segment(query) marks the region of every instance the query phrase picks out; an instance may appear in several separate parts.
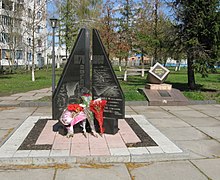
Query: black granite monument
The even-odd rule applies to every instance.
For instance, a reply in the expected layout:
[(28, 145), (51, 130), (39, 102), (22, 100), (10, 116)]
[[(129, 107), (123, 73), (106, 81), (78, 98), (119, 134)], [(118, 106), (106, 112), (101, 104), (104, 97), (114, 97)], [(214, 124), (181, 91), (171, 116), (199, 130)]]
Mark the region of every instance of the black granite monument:
[(82, 95), (83, 91), (85, 88), (89, 90), (90, 88), (90, 59), (89, 54), (90, 40), (89, 31), (86, 29), (81, 29), (74, 46), (72, 51), (69, 57), (58, 84), (53, 95), (52, 100), (52, 113), (53, 119), (59, 119), (63, 111), (67, 106), (68, 104), (73, 103), (79, 103), (80, 97)]
[(105, 133), (115, 134), (118, 130), (118, 119), (120, 118), (124, 118), (125, 114), (125, 106), (124, 95), (121, 88), (110, 62), (97, 30), (93, 30), (93, 42), (92, 71), (92, 89), (93, 99), (102, 98), (100, 99), (105, 99), (107, 100), (107, 104), (104, 110), (104, 123)]
[[(122, 91), (113, 69), (109, 60), (106, 53), (97, 30), (93, 30), (93, 42), (92, 47), (93, 53), (92, 58), (92, 84), (90, 79), (90, 58), (89, 54), (90, 50), (89, 47), (90, 47), (89, 43), (90, 39), (89, 32), (87, 29), (82, 29), (79, 34), (73, 49), (70, 55), (61, 77), (52, 98), (52, 113), (53, 119), (59, 119), (63, 111), (69, 103), (79, 103), (80, 97), (83, 93), (87, 93), (86, 90), (92, 91), (93, 99), (101, 98), (107, 100), (107, 103), (104, 110), (104, 123), (105, 133), (113, 134), (117, 133), (118, 129), (118, 118), (124, 118), (125, 114), (125, 106), (124, 95)], [(93, 85), (91, 89), (89, 84)]]

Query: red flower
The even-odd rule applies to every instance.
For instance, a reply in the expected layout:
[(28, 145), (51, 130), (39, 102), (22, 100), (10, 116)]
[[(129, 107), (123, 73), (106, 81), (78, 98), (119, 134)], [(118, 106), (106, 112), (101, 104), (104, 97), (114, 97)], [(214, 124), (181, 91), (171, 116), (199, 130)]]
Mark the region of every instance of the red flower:
[(99, 124), (100, 130), (101, 135), (104, 131), (103, 124), (103, 116), (104, 108), (107, 102), (106, 100), (92, 100), (90, 103), (90, 110), (94, 113), (95, 117)]
[(67, 107), (68, 110), (71, 111), (79, 112), (83, 110), (83, 108), (78, 104), (69, 104)]
[(90, 94), (84, 94), (82, 95), (88, 97), (89, 96), (93, 96)]

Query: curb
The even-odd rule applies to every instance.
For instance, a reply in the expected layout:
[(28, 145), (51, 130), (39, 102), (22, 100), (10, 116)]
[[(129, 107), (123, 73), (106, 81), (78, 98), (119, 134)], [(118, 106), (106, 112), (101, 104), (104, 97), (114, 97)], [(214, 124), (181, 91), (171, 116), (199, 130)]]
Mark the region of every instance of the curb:
[(68, 156), (50, 157), (44, 156), (46, 157), (20, 157), (0, 158), (0, 164), (4, 166), (15, 165), (28, 165), (32, 164), (33, 165), (48, 165), (63, 164), (67, 164), (88, 163), (142, 163), (160, 161), (181, 160), (185, 160), (189, 158), (189, 153), (187, 152), (182, 152), (184, 153), (172, 154), (150, 154), (139, 155), (111, 156)]

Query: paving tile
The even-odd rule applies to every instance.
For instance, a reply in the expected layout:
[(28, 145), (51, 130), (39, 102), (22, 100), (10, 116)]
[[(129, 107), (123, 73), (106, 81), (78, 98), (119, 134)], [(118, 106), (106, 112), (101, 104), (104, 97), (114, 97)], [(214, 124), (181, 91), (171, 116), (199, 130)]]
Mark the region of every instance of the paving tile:
[(53, 144), (53, 143), (55, 139), (56, 136), (56, 140), (60, 138), (57, 138), (56, 135), (57, 133), (52, 131), (52, 127), (54, 123), (55, 124), (56, 121), (50, 120), (49, 122), (48, 120), (44, 128), (41, 133), (36, 142), (36, 144)]
[(190, 127), (190, 125), (180, 119), (176, 117), (170, 118), (165, 118), (161, 117), (157, 119), (148, 119), (151, 123), (152, 124), (158, 128), (163, 127)]
[[(89, 142), (89, 138), (85, 138), (85, 136), (81, 133), (77, 133), (79, 134), (74, 134), (74, 137), (72, 138), (71, 139), (72, 144), (87, 144), (88, 146)], [(89, 137), (88, 133), (87, 136), (88, 137)]]
[(172, 118), (176, 116), (170, 113), (165, 111), (161, 111), (157, 112), (158, 111), (153, 112), (155, 111), (151, 112), (146, 112), (144, 111), (140, 113), (143, 115), (148, 119), (157, 119), (162, 117), (167, 118)]
[(0, 101), (14, 101), (18, 99), (18, 97), (14, 96), (3, 96), (5, 97), (0, 97)]
[(179, 153), (184, 152), (175, 145), (170, 143), (170, 144), (165, 145), (161, 145), (160, 148), (166, 153)]
[(183, 120), (192, 126), (197, 127), (207, 127), (220, 126), (220, 121), (215, 118), (209, 117), (202, 118), (202, 117), (197, 118), (193, 117), (195, 118), (182, 118)]
[(141, 140), (139, 139), (135, 133), (127, 123), (125, 120), (119, 120), (119, 130), (120, 128), (119, 132), (121, 136), (125, 143), (134, 143), (141, 142)]
[(180, 118), (185, 117), (207, 117), (209, 116), (205, 114), (195, 110), (190, 110), (189, 112), (188, 110), (186, 114), (186, 111), (172, 111), (172, 115), (173, 114), (178, 117), (182, 117)]
[(54, 142), (52, 146), (52, 149), (61, 150), (69, 150), (71, 145), (70, 142), (66, 143), (58, 143)]
[(109, 149), (107, 147), (105, 148), (98, 148), (94, 149), (96, 148), (91, 148), (90, 151), (90, 155), (93, 156), (99, 156), (110, 155)]
[(70, 155), (73, 156), (83, 156), (81, 157), (86, 156), (90, 156), (90, 151), (88, 146), (80, 146), (82, 147), (78, 146), (73, 146), (72, 144), (71, 149)]
[(14, 120), (1, 120), (0, 123), (1, 121), (0, 129), (5, 130), (14, 128), (18, 127), (21, 123), (20, 121)]
[(201, 172), (189, 162), (187, 161), (171, 161), (169, 162), (163, 162), (147, 163), (141, 167), (130, 169), (130, 173), (132, 177), (135, 177), (135, 179), (142, 179), (159, 180), (161, 179), (166, 180), (190, 180), (188, 179), (197, 180), (207, 180), (206, 176), (201, 173), (203, 172)]
[(133, 111), (133, 109), (129, 106), (125, 106), (125, 112), (129, 111)]
[(132, 147), (127, 149), (129, 150), (129, 151), (131, 155), (140, 155), (149, 154), (149, 151), (145, 148), (147, 147)]
[(23, 93), (19, 93), (10, 95), (13, 96), (25, 96), (23, 97), (29, 96), (33, 96), (37, 93), (33, 92), (27, 92)]
[(213, 127), (199, 127), (197, 128), (210, 136), (215, 139), (219, 139), (220, 137), (220, 132), (219, 134), (220, 130), (220, 126), (217, 126)]
[(29, 153), (29, 157), (48, 157), (50, 153), (50, 150), (31, 150), (30, 155)]
[(192, 163), (200, 170), (209, 177), (209, 179), (215, 180), (219, 179), (220, 175), (219, 166), (220, 168), (220, 160), (219, 158), (217, 159), (206, 159), (196, 160), (192, 160)]
[(110, 154), (114, 156), (129, 156), (130, 154), (128, 149), (126, 148), (109, 148), (110, 150)]
[(54, 176), (55, 170), (53, 169), (26, 169), (24, 170), (16, 170), (4, 171), (0, 171), (0, 174), (1, 180), (9, 180), (13, 179), (14, 180), (23, 180), (31, 178), (29, 179), (34, 180), (52, 180)]
[(151, 154), (155, 154), (164, 153), (162, 149), (158, 146), (150, 146), (145, 148), (147, 148), (147, 149), (150, 153)]
[(200, 105), (191, 105), (187, 106), (189, 107), (196, 110), (206, 110), (211, 109), (209, 110), (214, 109), (217, 111), (219, 110), (217, 106), (216, 108), (216, 105), (210, 104), (204, 104)]
[(69, 156), (70, 152), (70, 149), (65, 150), (61, 149), (52, 149), (49, 156), (51, 157), (55, 156), (53, 157), (65, 156)]
[(11, 105), (15, 106), (20, 104), (20, 102), (16, 100), (17, 101), (0, 101), (0, 105), (6, 106)]
[(194, 140), (211, 139), (208, 137), (203, 133), (199, 131), (194, 128), (190, 127), (184, 127), (182, 128), (162, 128), (160, 129), (162, 133), (166, 135), (166, 136), (172, 140)]
[(9, 131), (8, 130), (4, 130), (0, 129), (0, 142), (3, 141), (4, 138), (6, 138), (6, 134), (7, 136)]
[(67, 138), (66, 136), (63, 136), (57, 133), (55, 136), (54, 143), (70, 143), (71, 142), (71, 138)]
[[(176, 144), (181, 148), (185, 150), (193, 153), (199, 155), (199, 157), (209, 157), (207, 158), (219, 157), (220, 155), (220, 143), (214, 140), (196, 140), (192, 141), (176, 141)], [(193, 157), (195, 157), (194, 155)]]
[(40, 97), (32, 96), (22, 96), (17, 99), (19, 101), (31, 101), (40, 99)]
[(175, 111), (188, 111), (193, 109), (187, 106), (160, 106), (161, 108), (167, 111), (172, 111), (170, 112)]
[(128, 171), (125, 165), (124, 164), (120, 164), (110, 165), (106, 164), (108, 165), (100, 165), (100, 167), (98, 168), (88, 165), (74, 165), (72, 168), (68, 169), (58, 169), (56, 175), (56, 180), (61, 180), (65, 178), (66, 179), (86, 179), (99, 180), (103, 179), (108, 180), (127, 180), (131, 179)]
[(18, 152), (17, 150), (13, 156), (14, 157), (28, 157), (31, 151), (32, 150), (18, 150)]
[(105, 137), (109, 148), (126, 148), (126, 146), (119, 133), (118, 133), (114, 135), (105, 134)]
[(17, 150), (4, 150), (0, 149), (0, 158), (2, 158), (13, 157), (13, 156), (16, 151)]

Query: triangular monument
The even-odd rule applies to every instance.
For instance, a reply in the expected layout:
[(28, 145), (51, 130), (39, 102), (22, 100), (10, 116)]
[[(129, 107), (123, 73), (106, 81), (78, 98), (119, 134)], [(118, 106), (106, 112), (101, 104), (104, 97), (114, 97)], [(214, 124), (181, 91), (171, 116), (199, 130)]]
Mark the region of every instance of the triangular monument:
[(64, 109), (71, 103), (80, 103), (80, 97), (83, 93), (87, 93), (91, 91), (94, 99), (100, 98), (107, 100), (107, 103), (104, 110), (104, 123), (105, 133), (113, 134), (117, 133), (118, 129), (118, 118), (124, 118), (125, 114), (125, 106), (124, 95), (115, 74), (107, 55), (97, 30), (93, 30), (92, 57), (92, 83), (90, 77), (90, 40), (89, 31), (86, 29), (81, 29), (71, 53), (66, 64), (56, 89), (53, 94), (52, 101), (52, 113), (53, 119), (59, 119)]

